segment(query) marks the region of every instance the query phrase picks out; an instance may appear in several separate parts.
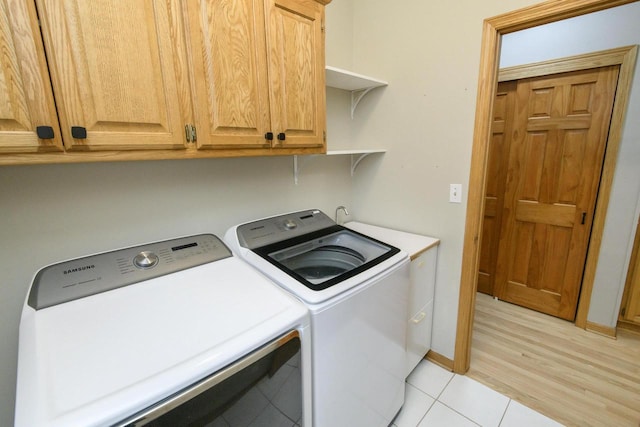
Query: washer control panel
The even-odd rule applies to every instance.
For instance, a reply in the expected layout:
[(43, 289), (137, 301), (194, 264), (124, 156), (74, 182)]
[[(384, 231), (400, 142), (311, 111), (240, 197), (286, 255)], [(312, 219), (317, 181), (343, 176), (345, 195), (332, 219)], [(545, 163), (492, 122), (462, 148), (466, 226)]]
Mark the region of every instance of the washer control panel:
[(243, 224), (237, 227), (237, 234), (240, 245), (249, 249), (253, 249), (277, 242), (309, 233), (336, 225), (334, 221), (321, 211), (316, 209), (312, 209), (263, 219), (249, 223)]
[(35, 276), (28, 298), (28, 305), (37, 310), (151, 279), (232, 256), (229, 250), (219, 238), (211, 234), (202, 234), (132, 247), (71, 260), (44, 267)]

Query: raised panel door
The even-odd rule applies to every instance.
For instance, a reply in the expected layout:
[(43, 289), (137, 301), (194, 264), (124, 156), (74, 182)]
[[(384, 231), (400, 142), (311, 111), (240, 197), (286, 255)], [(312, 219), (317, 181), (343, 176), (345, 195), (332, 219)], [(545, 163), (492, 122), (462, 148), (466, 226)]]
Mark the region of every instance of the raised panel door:
[(324, 151), (325, 143), (326, 114), (324, 60), (324, 6), (312, 0), (265, 0), (267, 19), (268, 62), (270, 82), (271, 110), (273, 130), (276, 135), (284, 134), (284, 139), (277, 139), (275, 143), (276, 147), (318, 147), (320, 152)]
[[(85, 1), (37, 0), (56, 101), (66, 148), (70, 150), (112, 150), (185, 148), (185, 138), (179, 91), (184, 77), (186, 65), (175, 59), (180, 56), (181, 19), (178, 0), (160, 1), (136, 1), (124, 2), (116, 0)], [(86, 138), (81, 134), (84, 127)]]
[(271, 127), (264, 27), (264, 6), (261, 0), (202, 0), (188, 3), (189, 40), (193, 67), (195, 94), (195, 119), (198, 132), (198, 148), (269, 148), (271, 142), (265, 138), (265, 133), (271, 132)]
[(478, 291), (491, 295), (494, 294), (495, 271), (498, 251), (506, 177), (506, 168), (508, 157), (513, 120), (517, 81), (500, 82), (494, 103), (492, 129), (492, 135), (489, 145), (488, 164), (485, 192), (485, 202), (478, 276)]
[[(0, 0), (0, 50), (2, 57), (0, 64), (0, 153), (18, 153), (62, 151), (62, 139), (58, 125), (58, 121), (38, 23), (38, 19), (34, 3), (22, 0)], [(51, 128), (52, 138), (39, 138), (35, 129), (46, 126)]]
[(505, 190), (503, 214), (497, 260), (495, 290), (498, 298), (570, 320), (574, 318), (581, 284), (612, 109), (617, 84), (618, 66), (527, 79), (518, 81), (514, 119)]

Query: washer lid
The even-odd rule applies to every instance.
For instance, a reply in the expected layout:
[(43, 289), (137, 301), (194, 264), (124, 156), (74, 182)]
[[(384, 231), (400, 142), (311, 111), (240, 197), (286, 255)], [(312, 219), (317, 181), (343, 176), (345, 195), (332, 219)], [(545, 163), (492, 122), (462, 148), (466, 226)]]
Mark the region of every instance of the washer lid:
[(378, 264), (398, 253), (399, 249), (356, 233), (339, 226), (334, 226), (329, 228), (307, 235), (255, 249), (256, 253), (286, 273), (302, 283), (310, 289), (317, 291), (325, 289), (356, 275)]
[(308, 309), (234, 256), (220, 260), (116, 289), (37, 310), (28, 305), (24, 306), (20, 327), (16, 414), (16, 426), (111, 425), (185, 387), (206, 375), (216, 371), (278, 335), (308, 322)]
[(357, 251), (341, 246), (328, 245), (316, 248), (304, 253), (287, 258), (282, 259), (281, 263), (313, 284), (318, 284), (352, 270), (364, 264), (366, 261), (365, 257)]

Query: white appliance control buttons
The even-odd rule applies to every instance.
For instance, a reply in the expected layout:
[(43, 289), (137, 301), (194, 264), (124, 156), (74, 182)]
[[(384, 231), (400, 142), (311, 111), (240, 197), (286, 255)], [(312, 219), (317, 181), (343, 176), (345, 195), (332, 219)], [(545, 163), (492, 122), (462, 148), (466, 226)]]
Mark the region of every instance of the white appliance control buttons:
[(143, 251), (134, 257), (133, 262), (136, 267), (142, 269), (148, 269), (153, 267), (159, 263), (159, 257), (155, 253), (148, 251)]
[(285, 228), (289, 230), (294, 229), (298, 226), (297, 225), (296, 222), (290, 219), (287, 219), (284, 224)]

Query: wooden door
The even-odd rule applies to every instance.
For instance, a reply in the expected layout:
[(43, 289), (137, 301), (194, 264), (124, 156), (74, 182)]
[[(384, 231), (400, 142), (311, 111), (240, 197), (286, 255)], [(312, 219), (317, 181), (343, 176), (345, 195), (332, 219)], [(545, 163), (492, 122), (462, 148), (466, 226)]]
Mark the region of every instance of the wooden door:
[(584, 267), (617, 81), (618, 65), (598, 69), (520, 80), (517, 86), (513, 130), (508, 164), (503, 213), (496, 269), (495, 293), (498, 298), (566, 319), (574, 320)]
[(65, 145), (69, 150), (115, 150), (184, 148), (185, 140), (178, 81), (185, 72), (186, 65), (175, 59), (180, 56), (173, 44), (179, 40), (180, 9), (177, 0), (159, 1), (122, 1), (118, 0), (84, 1), (37, 0), (51, 76)]
[(326, 115), (325, 111), (324, 36), (324, 7), (314, 0), (265, 0), (267, 15), (267, 31), (272, 123), (276, 135), (284, 134), (284, 139), (276, 139), (275, 147), (325, 147)]
[(268, 148), (270, 143), (265, 137), (266, 132), (272, 132), (270, 115), (266, 52), (264, 7), (263, 0), (202, 0), (188, 3), (190, 49), (193, 65), (195, 95), (195, 112), (199, 148), (261, 147)]
[[(22, 0), (0, 0), (0, 50), (2, 57), (0, 64), (0, 152), (9, 153), (62, 151), (62, 141), (45, 57), (34, 3)], [(51, 129), (41, 128), (41, 139), (37, 133), (37, 127), (46, 127)]]
[(637, 227), (633, 250), (630, 262), (625, 289), (623, 297), (620, 316), (620, 320), (633, 323), (640, 325), (640, 218)]
[(507, 136), (512, 134), (512, 130), (517, 82), (511, 81), (499, 83), (493, 109), (492, 135), (489, 145), (487, 179), (485, 193), (485, 203), (478, 277), (478, 291), (491, 295), (494, 295), (494, 288), (495, 272), (501, 223), (509, 148), (509, 140)]

